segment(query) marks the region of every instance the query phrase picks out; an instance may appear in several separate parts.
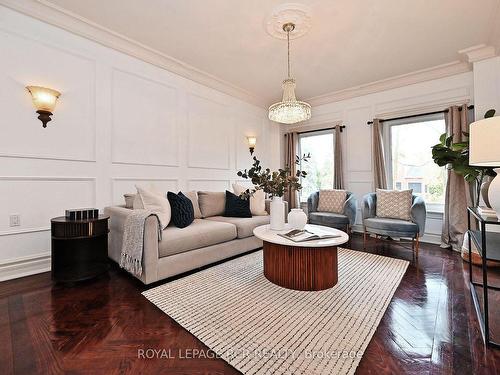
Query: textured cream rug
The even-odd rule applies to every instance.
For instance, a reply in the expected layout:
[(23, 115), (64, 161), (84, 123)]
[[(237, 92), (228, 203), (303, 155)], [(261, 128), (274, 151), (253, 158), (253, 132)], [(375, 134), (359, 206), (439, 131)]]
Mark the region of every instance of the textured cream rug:
[(250, 254), (146, 291), (143, 295), (209, 347), (211, 351), (209, 355), (219, 356), (238, 370), (245, 374), (353, 374), (390, 301), (408, 266), (407, 261), (339, 248), (339, 283), (332, 289), (316, 292), (293, 291), (273, 284), (263, 276), (262, 251)]

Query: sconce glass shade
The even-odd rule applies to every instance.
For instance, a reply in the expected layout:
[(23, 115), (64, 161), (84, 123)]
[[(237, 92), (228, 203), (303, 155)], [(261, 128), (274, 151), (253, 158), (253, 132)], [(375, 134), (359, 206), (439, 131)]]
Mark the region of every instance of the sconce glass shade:
[(470, 125), (469, 133), (469, 165), (488, 167), (500, 167), (500, 116), (496, 116), (476, 121)]
[(256, 144), (256, 137), (247, 137), (249, 147), (251, 148), (255, 148)]
[(60, 92), (52, 89), (38, 86), (27, 86), (28, 91), (29, 91), (32, 97), (33, 104), (38, 111), (42, 111), (53, 112), (58, 98), (60, 96)]

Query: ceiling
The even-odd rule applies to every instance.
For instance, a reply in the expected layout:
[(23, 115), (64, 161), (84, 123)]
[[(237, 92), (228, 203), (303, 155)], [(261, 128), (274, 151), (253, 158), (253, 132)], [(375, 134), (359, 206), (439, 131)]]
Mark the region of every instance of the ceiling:
[[(311, 28), (307, 34), (291, 42), (292, 74), (297, 80), (297, 97), (301, 100), (460, 60), (458, 51), (479, 44), (496, 44), (497, 26), (500, 22), (500, 0), (379, 0), (375, 1), (357, 0), (296, 0), (292, 2), (307, 5), (311, 12)], [(153, 49), (179, 60), (255, 95), (270, 104), (281, 99), (281, 80), (286, 76), (286, 42), (272, 37), (267, 33), (265, 24), (273, 9), (288, 1), (270, 0), (237, 1), (231, 0), (44, 0)]]

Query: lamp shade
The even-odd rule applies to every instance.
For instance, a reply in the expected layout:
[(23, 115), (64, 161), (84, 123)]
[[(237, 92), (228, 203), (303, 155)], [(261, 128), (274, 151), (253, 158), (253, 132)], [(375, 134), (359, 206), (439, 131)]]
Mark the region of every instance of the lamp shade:
[(469, 165), (488, 167), (496, 167), (500, 166), (500, 117), (497, 116), (484, 119), (474, 122), (470, 125), (469, 136)]
[(61, 95), (58, 91), (48, 88), (37, 86), (27, 86), (28, 91), (31, 93), (33, 103), (36, 109), (40, 111), (44, 111), (53, 112), (56, 104), (57, 98)]
[(249, 147), (254, 148), (255, 148), (256, 144), (256, 137), (247, 137)]

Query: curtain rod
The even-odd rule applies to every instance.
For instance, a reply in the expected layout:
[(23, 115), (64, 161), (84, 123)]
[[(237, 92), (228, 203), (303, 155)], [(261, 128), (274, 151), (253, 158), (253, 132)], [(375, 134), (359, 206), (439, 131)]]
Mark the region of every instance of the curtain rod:
[(340, 127), (340, 132), (342, 132), (345, 127), (345, 125), (337, 125), (337, 126), (327, 128), (323, 128), (314, 130), (303, 131), (301, 132), (297, 132), (297, 134), (303, 134), (317, 132), (329, 130), (333, 130), (338, 126)]
[[(443, 110), (431, 112), (413, 115), (403, 116), (394, 118), (386, 119), (380, 119), (379, 121), (381, 122), (399, 120), (411, 118), (416, 117), (425, 116), (443, 113), (447, 113), (450, 111), (447, 109)], [(469, 110), (474, 109), (474, 105), (471, 105), (466, 108)], [(373, 121), (369, 121), (368, 120), (367, 125), (369, 125), (373, 124)], [(463, 110), (460, 106), (459, 111)]]

